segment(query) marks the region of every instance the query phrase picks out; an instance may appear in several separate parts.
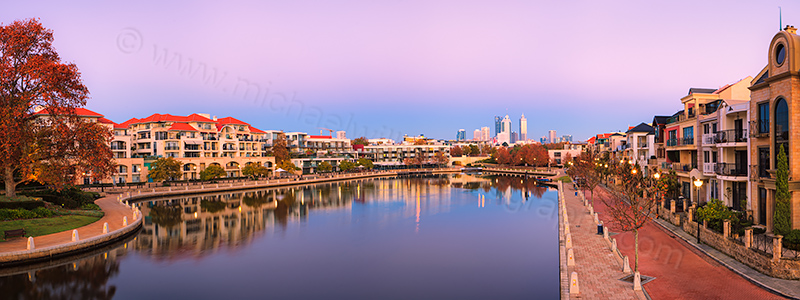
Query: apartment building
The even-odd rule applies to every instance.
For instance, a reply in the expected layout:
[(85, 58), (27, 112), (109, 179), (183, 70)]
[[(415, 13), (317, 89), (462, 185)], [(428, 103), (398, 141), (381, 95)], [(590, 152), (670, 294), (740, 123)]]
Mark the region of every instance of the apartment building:
[(647, 168), (650, 157), (655, 155), (654, 143), (655, 137), (653, 127), (645, 123), (640, 123), (640, 124), (631, 128), (626, 131), (626, 141), (624, 153), (624, 159), (639, 165), (641, 171), (645, 172), (647, 175)]

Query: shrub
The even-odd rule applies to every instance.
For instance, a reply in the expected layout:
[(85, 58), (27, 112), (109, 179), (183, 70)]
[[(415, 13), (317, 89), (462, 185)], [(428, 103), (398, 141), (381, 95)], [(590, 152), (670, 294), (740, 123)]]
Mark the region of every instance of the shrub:
[(24, 219), (28, 219), (37, 218), (37, 214), (31, 211), (23, 209), (0, 209), (0, 219), (5, 220)]
[(0, 201), (0, 209), (25, 209), (32, 210), (38, 207), (44, 207), (45, 205), (43, 201), (33, 200), (28, 200), (24, 201), (18, 201), (8, 202)]
[(38, 207), (32, 210), (32, 212), (36, 214), (39, 218), (43, 218), (50, 217), (53, 215), (53, 212), (46, 208), (42, 207)]
[(792, 229), (786, 236), (784, 236), (783, 240), (787, 242), (796, 245), (794, 246), (800, 245), (800, 230), (796, 229)]
[(81, 205), (81, 209), (86, 210), (100, 210), (100, 207), (97, 205), (93, 203), (83, 203), (85, 204)]

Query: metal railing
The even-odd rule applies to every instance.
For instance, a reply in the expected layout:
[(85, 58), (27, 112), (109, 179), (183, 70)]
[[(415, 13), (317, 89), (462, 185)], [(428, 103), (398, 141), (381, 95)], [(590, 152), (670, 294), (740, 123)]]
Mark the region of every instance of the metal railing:
[(715, 135), (715, 143), (727, 143), (746, 142), (748, 135), (748, 130), (744, 128), (738, 130), (734, 129), (718, 131)]
[(769, 122), (765, 120), (757, 120), (753, 121), (749, 121), (748, 123), (749, 131), (751, 137), (757, 137), (767, 135), (769, 134)]
[(719, 175), (730, 176), (747, 176), (748, 171), (746, 166), (741, 164), (727, 163), (717, 163), (715, 166), (715, 173)]
[(768, 256), (771, 256), (773, 252), (773, 243), (771, 237), (764, 234), (753, 235), (753, 241), (751, 247), (752, 248), (764, 254), (768, 254)]
[(694, 138), (692, 137), (686, 137), (682, 138), (672, 138), (667, 140), (666, 142), (666, 146), (672, 146), (670, 147), (679, 146), (683, 146), (694, 145)]
[(715, 144), (716, 142), (715, 140), (716, 134), (712, 133), (708, 134), (703, 134), (702, 137), (702, 143), (705, 144)]
[(786, 238), (782, 239), (782, 258), (795, 259), (796, 259), (800, 258), (800, 244), (796, 244), (788, 242), (784, 239)]

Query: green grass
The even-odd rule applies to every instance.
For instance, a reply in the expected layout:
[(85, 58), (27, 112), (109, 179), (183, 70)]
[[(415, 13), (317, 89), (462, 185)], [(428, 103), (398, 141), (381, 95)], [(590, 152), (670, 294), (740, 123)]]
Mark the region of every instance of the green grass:
[[(25, 228), (26, 236), (40, 236), (58, 232), (71, 230), (80, 227), (84, 226), (99, 220), (102, 216), (67, 215), (58, 217), (18, 220), (0, 221), (0, 232), (7, 230), (11, 230)], [(5, 236), (0, 235), (0, 239)]]
[(572, 181), (569, 176), (563, 176), (559, 178), (556, 180), (566, 183), (571, 183)]
[(11, 202), (32, 201), (40, 201), (41, 199), (42, 198), (30, 197), (22, 195), (19, 195), (15, 197), (8, 197), (4, 195), (0, 195), (0, 202)]

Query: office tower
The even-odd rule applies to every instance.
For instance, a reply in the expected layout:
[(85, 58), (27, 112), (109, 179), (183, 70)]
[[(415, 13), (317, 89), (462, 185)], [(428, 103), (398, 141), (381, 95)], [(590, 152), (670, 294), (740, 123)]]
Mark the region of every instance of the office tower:
[(495, 131), (494, 136), (497, 137), (502, 131), (502, 120), (499, 116), (495, 116), (494, 119)]
[(337, 131), (336, 134), (336, 138), (339, 139), (346, 139), (346, 132), (344, 131)]
[(546, 137), (548, 136), (542, 136), (540, 139), (540, 143), (543, 144), (547, 143), (548, 138)]
[(516, 143), (518, 140), (518, 133), (516, 131), (512, 131), (510, 137), (510, 143)]
[(461, 141), (467, 140), (466, 139), (466, 133), (465, 129), (459, 129), (458, 134), (457, 132), (456, 140)]
[(511, 121), (508, 115), (507, 115), (502, 119), (501, 124), (501, 130), (497, 137), (498, 139), (498, 143), (502, 145), (504, 143), (509, 144), (511, 143), (510, 136)]
[(482, 127), (481, 130), (481, 140), (485, 141), (489, 141), (490, 139), (490, 131), (489, 127)]
[(565, 135), (562, 137), (562, 141), (564, 142), (568, 142), (571, 143), (573, 140), (572, 136), (570, 135)]
[(557, 139), (556, 135), (556, 131), (554, 130), (549, 130), (549, 142), (552, 143), (556, 143), (556, 139)]
[(479, 129), (475, 129), (473, 133), (473, 140), (476, 141), (480, 141), (482, 137), (482, 134), (480, 130)]
[(519, 127), (520, 125), (519, 134), (519, 140), (523, 142), (527, 140), (527, 120), (524, 115), (523, 113), (519, 121)]

